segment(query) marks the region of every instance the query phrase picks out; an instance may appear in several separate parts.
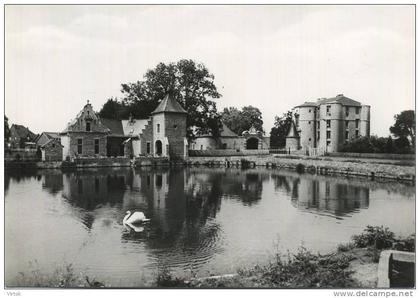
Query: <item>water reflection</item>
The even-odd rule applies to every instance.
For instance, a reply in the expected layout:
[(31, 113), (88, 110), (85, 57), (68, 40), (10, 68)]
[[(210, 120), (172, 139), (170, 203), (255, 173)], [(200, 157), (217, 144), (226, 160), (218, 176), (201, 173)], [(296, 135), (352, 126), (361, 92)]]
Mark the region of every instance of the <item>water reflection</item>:
[(302, 210), (310, 212), (315, 212), (321, 215), (328, 215), (340, 219), (350, 214), (369, 207), (369, 188), (366, 186), (360, 186), (347, 183), (338, 179), (335, 180), (330, 178), (308, 175), (307, 176), (272, 174), (276, 191), (285, 191), (290, 196), (293, 206)]
[[(342, 237), (339, 241), (347, 241), (356, 229), (362, 229), (368, 224), (393, 224), (410, 230), (414, 215), (408, 214), (412, 204), (415, 187), (394, 183), (383, 183), (334, 177), (328, 177), (265, 169), (205, 168), (138, 169), (122, 168), (63, 172), (56, 170), (22, 173), (5, 172), (5, 190), (10, 189), (10, 195), (6, 195), (6, 204), (9, 223), (14, 223), (23, 211), (34, 216), (25, 217), (30, 223), (20, 225), (39, 227), (26, 235), (20, 231), (11, 229), (12, 224), (6, 226), (6, 234), (12, 235), (17, 248), (21, 240), (36, 234), (33, 241), (43, 253), (45, 249), (43, 245), (48, 236), (38, 237), (39, 230), (54, 225), (51, 238), (60, 238), (63, 234), (74, 243), (60, 245), (60, 241), (52, 241), (54, 245), (47, 254), (60, 259), (65, 252), (71, 255), (83, 265), (95, 267), (99, 270), (116, 270), (124, 277), (129, 267), (133, 271), (166, 266), (184, 269), (191, 268), (205, 268), (203, 264), (222, 267), (226, 264), (235, 265), (241, 261), (243, 265), (265, 254), (277, 236), (283, 237), (283, 243), (288, 250), (305, 238), (308, 244), (320, 248), (330, 245), (335, 246), (335, 238)], [(122, 221), (127, 210), (143, 212), (151, 222), (137, 226), (123, 226)], [(404, 224), (389, 219), (394, 213), (395, 208), (400, 208), (408, 216), (398, 220), (409, 222)], [(29, 259), (37, 258), (36, 253), (25, 251)], [(333, 235), (337, 221), (342, 226), (338, 233)], [(37, 194), (36, 199), (31, 199), (36, 188)], [(364, 212), (361, 217), (354, 216), (359, 212)], [(387, 192), (392, 194), (383, 199)], [(132, 275), (133, 281), (139, 276)]]

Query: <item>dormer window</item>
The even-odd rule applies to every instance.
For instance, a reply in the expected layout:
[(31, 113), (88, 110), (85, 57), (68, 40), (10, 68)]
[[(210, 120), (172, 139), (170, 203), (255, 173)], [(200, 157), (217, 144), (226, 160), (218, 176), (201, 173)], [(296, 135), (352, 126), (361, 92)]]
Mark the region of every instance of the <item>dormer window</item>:
[(86, 130), (87, 132), (91, 131), (91, 123), (90, 122), (86, 122)]

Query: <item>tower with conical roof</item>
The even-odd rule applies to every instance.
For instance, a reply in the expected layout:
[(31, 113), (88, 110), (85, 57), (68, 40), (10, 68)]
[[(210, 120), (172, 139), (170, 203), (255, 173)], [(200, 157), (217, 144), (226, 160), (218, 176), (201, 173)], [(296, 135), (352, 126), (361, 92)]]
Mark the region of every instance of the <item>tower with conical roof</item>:
[(184, 109), (173, 96), (167, 94), (163, 100), (159, 104), (155, 110), (151, 113), (152, 117), (153, 133), (153, 151), (155, 157), (164, 157), (184, 159), (188, 153), (188, 144), (186, 136), (186, 127), (187, 113)]
[(299, 150), (300, 148), (300, 137), (294, 120), (292, 120), (290, 126), (289, 131), (286, 137), (286, 144), (285, 148), (288, 150), (293, 151)]

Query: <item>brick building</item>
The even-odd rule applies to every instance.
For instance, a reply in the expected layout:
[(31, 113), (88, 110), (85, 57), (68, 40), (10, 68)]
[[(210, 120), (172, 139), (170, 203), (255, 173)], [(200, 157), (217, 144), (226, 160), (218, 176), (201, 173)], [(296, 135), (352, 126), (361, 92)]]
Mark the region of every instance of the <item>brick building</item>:
[(194, 140), (190, 142), (189, 149), (194, 150), (203, 150), (226, 149), (246, 150), (249, 149), (269, 149), (269, 138), (265, 137), (262, 132), (257, 131), (253, 126), (249, 131), (244, 131), (241, 136), (240, 136), (235, 133), (224, 123), (222, 123), (222, 127), (220, 131), (220, 135), (215, 139), (211, 134), (202, 134), (197, 136)]
[(187, 113), (175, 99), (167, 95), (160, 103), (148, 119), (139, 119), (117, 120), (100, 118), (94, 111), (91, 104), (88, 102), (79, 113), (76, 118), (69, 122), (65, 130), (60, 133), (61, 143), (63, 146), (63, 160), (84, 157), (100, 157), (123, 156), (128, 157), (145, 156), (179, 158), (184, 158), (187, 156), (186, 119)]
[(338, 151), (340, 146), (346, 142), (358, 137), (370, 135), (370, 105), (363, 105), (359, 102), (346, 97), (342, 93), (335, 97), (319, 99), (315, 102), (307, 102), (294, 108), (294, 122), (286, 139), (286, 149), (295, 150), (301, 149), (306, 150), (314, 148), (318, 148), (328, 152), (333, 152)]

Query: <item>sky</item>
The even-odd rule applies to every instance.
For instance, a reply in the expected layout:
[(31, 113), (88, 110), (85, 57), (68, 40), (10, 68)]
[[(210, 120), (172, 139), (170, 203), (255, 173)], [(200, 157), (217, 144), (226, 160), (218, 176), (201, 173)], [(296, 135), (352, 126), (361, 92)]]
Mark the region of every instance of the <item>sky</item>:
[(5, 113), (11, 123), (27, 126), (36, 133), (47, 131), (62, 131), (70, 119), (74, 118), (88, 99), (98, 112), (109, 97), (121, 97), (121, 84), (141, 80), (146, 71), (153, 68), (160, 62), (167, 63), (189, 58), (204, 64), (215, 77), (215, 83), (222, 97), (216, 100), (218, 110), (232, 106), (239, 108), (249, 105), (258, 107), (262, 113), (265, 132), (269, 134), (276, 115), (281, 116), (296, 105), (322, 97), (332, 97), (341, 94), (371, 106), (371, 133), (380, 136), (387, 136), (395, 114), (415, 107), (415, 6), (374, 6), (370, 5), (336, 6), (281, 5), (275, 6), (162, 6), (66, 6), (6, 5), (5, 12)]

